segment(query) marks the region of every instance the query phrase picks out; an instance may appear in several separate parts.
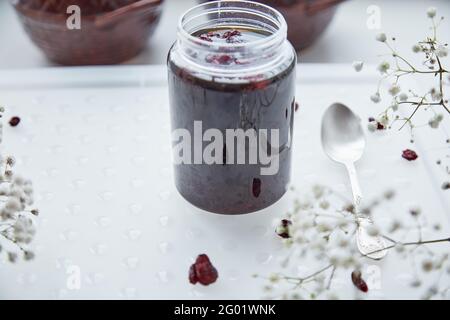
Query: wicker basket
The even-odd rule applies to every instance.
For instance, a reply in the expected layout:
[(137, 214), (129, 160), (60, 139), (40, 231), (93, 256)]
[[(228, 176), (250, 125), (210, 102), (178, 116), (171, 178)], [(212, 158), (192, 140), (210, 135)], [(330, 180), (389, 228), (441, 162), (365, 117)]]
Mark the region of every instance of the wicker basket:
[[(14, 6), (20, 18), (27, 33), (31, 39), (46, 55), (50, 60), (63, 65), (87, 65), (114, 64), (122, 62), (135, 56), (143, 49), (158, 23), (161, 13), (163, 0), (20, 0)], [(81, 29), (68, 29), (67, 20), (70, 15), (66, 13), (69, 5), (78, 5), (81, 10)]]

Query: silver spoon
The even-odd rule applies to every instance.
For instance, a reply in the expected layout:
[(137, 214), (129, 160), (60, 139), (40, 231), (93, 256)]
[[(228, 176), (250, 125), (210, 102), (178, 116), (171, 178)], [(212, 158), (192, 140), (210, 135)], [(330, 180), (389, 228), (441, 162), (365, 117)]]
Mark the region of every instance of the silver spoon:
[(354, 209), (357, 219), (358, 225), (356, 237), (357, 246), (361, 254), (373, 259), (382, 259), (387, 253), (385, 240), (380, 236), (370, 236), (366, 229), (373, 223), (369, 216), (363, 217), (360, 212), (360, 208), (362, 197), (361, 189), (358, 180), (354, 163), (361, 158), (366, 144), (364, 134), (360, 122), (360, 118), (355, 115), (349, 108), (344, 105), (336, 102), (327, 109), (322, 119), (321, 138), (324, 151), (334, 161), (344, 164), (348, 172), (351, 184), (353, 195)]

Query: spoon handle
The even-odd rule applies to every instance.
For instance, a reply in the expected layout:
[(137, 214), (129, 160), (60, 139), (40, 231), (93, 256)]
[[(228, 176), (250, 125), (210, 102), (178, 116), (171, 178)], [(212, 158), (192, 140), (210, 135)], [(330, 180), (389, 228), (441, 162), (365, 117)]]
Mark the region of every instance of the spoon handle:
[(350, 180), (353, 196), (355, 211), (357, 213), (359, 213), (359, 209), (361, 204), (362, 198), (362, 193), (358, 179), (354, 163), (347, 163), (346, 166)]
[(386, 255), (387, 251), (385, 250), (386, 246), (384, 239), (380, 236), (370, 236), (366, 229), (373, 224), (372, 220), (369, 217), (365, 218), (361, 217), (361, 210), (360, 210), (362, 198), (362, 194), (354, 163), (347, 163), (346, 166), (350, 179), (354, 202), (354, 210), (358, 224), (356, 238), (357, 246), (361, 254), (369, 258), (376, 260), (382, 259)]

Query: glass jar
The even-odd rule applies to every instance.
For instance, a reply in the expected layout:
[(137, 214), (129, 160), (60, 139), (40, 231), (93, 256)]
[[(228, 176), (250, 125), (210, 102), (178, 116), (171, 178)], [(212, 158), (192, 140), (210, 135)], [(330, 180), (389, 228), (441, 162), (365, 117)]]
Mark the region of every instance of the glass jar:
[(184, 198), (201, 209), (221, 214), (239, 214), (248, 213), (265, 208), (279, 200), (286, 191), (290, 178), (292, 135), (295, 107), (295, 86), (296, 52), (287, 40), (287, 25), (282, 15), (274, 9), (260, 3), (234, 0), (203, 3), (186, 12), (179, 21), (177, 41), (170, 50), (168, 58), (168, 72), (174, 166), (176, 187)]

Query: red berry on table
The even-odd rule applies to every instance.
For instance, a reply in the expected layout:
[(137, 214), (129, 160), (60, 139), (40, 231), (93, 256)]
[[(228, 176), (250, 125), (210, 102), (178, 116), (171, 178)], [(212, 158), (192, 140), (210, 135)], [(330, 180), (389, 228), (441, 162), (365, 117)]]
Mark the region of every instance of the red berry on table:
[(15, 116), (11, 118), (9, 122), (9, 124), (13, 127), (15, 127), (20, 123), (21, 119), (19, 117)]
[(362, 275), (360, 271), (359, 271), (356, 270), (351, 273), (351, 278), (354, 285), (357, 288), (361, 291), (366, 293), (367, 291), (368, 293), (368, 287), (366, 283), (362, 278)]
[(410, 149), (407, 149), (402, 152), (402, 157), (407, 160), (410, 161), (416, 160), (418, 157), (417, 153), (414, 151)]
[(289, 238), (291, 237), (290, 233), (289, 228), (292, 224), (292, 222), (291, 221), (287, 219), (283, 219), (277, 227), (276, 229), (276, 233), (281, 237), (285, 239)]
[(206, 254), (200, 254), (197, 258), (194, 264), (192, 264), (189, 270), (189, 279), (190, 283), (194, 284), (199, 283), (206, 286), (215, 282), (218, 277), (218, 273), (216, 268), (212, 264)]

